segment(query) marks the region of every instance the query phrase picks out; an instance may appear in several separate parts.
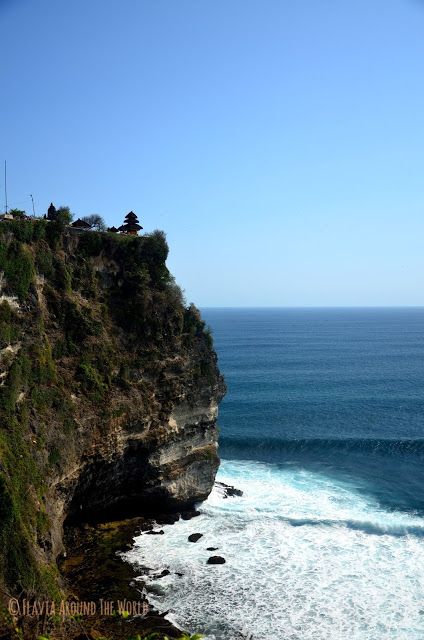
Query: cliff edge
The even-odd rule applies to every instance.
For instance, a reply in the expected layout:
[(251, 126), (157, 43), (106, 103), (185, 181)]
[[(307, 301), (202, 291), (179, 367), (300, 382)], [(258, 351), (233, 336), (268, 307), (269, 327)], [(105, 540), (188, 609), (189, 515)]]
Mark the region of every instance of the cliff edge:
[(158, 231), (141, 237), (121, 236), (115, 234), (73, 231), (57, 221), (3, 221), (0, 225), (0, 580), (4, 594), (54, 595), (62, 587), (55, 561), (63, 549), (63, 525), (67, 522), (115, 519), (132, 515), (182, 509), (206, 498), (211, 490), (219, 462), (217, 454), (217, 406), (225, 391), (208, 330), (194, 306), (187, 307), (165, 264), (168, 250), (164, 234)]

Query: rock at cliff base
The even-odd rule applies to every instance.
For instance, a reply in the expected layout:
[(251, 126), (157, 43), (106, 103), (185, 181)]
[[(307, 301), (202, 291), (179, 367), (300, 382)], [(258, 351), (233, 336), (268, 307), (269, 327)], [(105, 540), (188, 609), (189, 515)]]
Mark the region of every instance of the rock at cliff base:
[(162, 529), (158, 531), (152, 530), (146, 531), (145, 534), (148, 535), (162, 535), (164, 534), (164, 530)]
[(187, 510), (182, 512), (181, 515), (182, 520), (189, 520), (193, 518), (201, 515), (201, 512), (195, 509), (190, 509), (192, 510)]
[(172, 514), (174, 513), (170, 514), (162, 514), (156, 518), (157, 525), (173, 524), (178, 521), (178, 514)]
[(199, 533), (193, 533), (188, 536), (188, 541), (196, 543), (194, 542), (197, 542), (202, 536), (203, 538), (203, 534)]
[(232, 486), (222, 482), (216, 481), (215, 483), (215, 487), (219, 490), (221, 494), (224, 499), (230, 497), (239, 497), (243, 496), (243, 491)]
[(212, 556), (207, 560), (207, 564), (214, 565), (220, 564), (224, 564), (226, 561), (223, 557), (219, 556)]
[(170, 574), (170, 570), (169, 569), (165, 569), (160, 572), (160, 573), (153, 576), (153, 578), (156, 580), (165, 577)]

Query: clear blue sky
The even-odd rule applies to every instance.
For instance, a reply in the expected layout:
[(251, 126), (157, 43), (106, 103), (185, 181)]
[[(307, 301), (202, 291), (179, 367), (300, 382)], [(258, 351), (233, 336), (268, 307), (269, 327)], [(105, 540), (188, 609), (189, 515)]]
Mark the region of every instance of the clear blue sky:
[(138, 214), (145, 229), (164, 228), (171, 248), (169, 265), (190, 300), (201, 306), (424, 305), (424, 2), (415, 0), (63, 0), (0, 0), (1, 94), (0, 159), (8, 158), (9, 205), (32, 209), (28, 195), (33, 192), (39, 214), (51, 203), (68, 205), (77, 216), (100, 212), (109, 224), (117, 225), (131, 208)]

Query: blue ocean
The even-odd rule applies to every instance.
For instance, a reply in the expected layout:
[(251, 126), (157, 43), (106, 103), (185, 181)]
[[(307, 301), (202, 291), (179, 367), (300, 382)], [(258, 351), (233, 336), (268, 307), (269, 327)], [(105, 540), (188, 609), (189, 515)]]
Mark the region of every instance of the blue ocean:
[[(266, 640), (412, 640), (424, 638), (424, 309), (205, 309), (202, 314), (212, 329), (220, 366), (229, 390), (219, 410), (221, 464), (218, 479), (243, 490), (242, 497), (225, 498), (218, 486), (201, 508), (202, 516), (165, 527), (165, 536), (140, 536), (128, 557), (132, 562), (148, 562), (152, 569), (150, 600), (172, 620), (193, 632), (203, 632), (208, 640), (257, 639)], [(217, 547), (227, 563), (216, 568), (207, 565), (208, 547)], [(203, 532), (203, 538), (196, 544), (186, 543), (191, 532)], [(167, 567), (172, 572), (164, 579), (156, 580), (157, 569)]]

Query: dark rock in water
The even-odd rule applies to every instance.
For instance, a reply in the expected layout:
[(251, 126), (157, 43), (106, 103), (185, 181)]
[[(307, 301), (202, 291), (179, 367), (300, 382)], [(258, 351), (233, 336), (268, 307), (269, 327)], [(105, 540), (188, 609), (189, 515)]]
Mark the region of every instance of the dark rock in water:
[(217, 547), (209, 547), (205, 550), (212, 551), (214, 551), (220, 549)]
[(243, 495), (243, 491), (232, 486), (226, 484), (222, 482), (215, 482), (215, 486), (216, 486), (221, 490), (223, 494), (223, 498), (233, 497), (237, 496), (240, 497)]
[(154, 580), (158, 580), (170, 574), (170, 570), (169, 569), (165, 569), (158, 573), (152, 573), (150, 577)]
[(160, 579), (170, 574), (170, 570), (166, 569), (163, 569), (159, 574), (152, 576), (155, 580)]
[(201, 514), (200, 511), (199, 511), (195, 509), (190, 509), (192, 510), (187, 510), (182, 512), (181, 514), (181, 518), (184, 520), (189, 520), (200, 515)]
[(172, 514), (164, 514), (157, 517), (156, 520), (157, 524), (162, 525), (169, 524), (173, 524), (178, 521), (179, 518), (177, 514), (176, 514), (170, 513)]
[(226, 562), (224, 558), (220, 556), (212, 556), (207, 560), (207, 564), (215, 565), (218, 564), (223, 564)]
[(193, 533), (188, 536), (188, 541), (193, 542), (197, 542), (202, 536), (203, 538), (203, 534), (199, 533)]
[(239, 489), (232, 487), (228, 487), (226, 491), (227, 492), (227, 496), (232, 497), (232, 496), (236, 496), (240, 497), (243, 496), (243, 491)]
[(145, 531), (146, 535), (162, 535), (164, 534), (164, 530), (162, 529), (158, 531), (153, 530)]
[(154, 595), (163, 596), (165, 593), (165, 591), (163, 587), (159, 585), (154, 585), (150, 584), (148, 587), (148, 592), (154, 594)]

